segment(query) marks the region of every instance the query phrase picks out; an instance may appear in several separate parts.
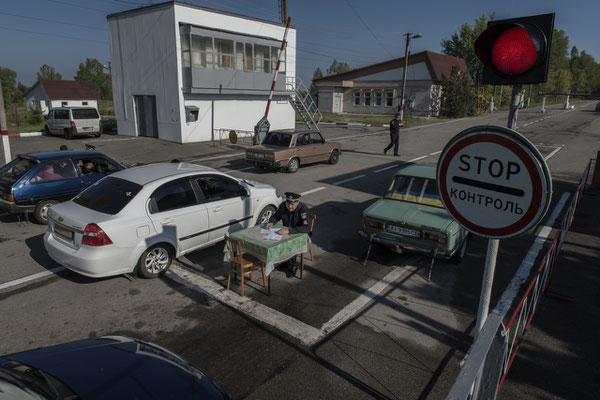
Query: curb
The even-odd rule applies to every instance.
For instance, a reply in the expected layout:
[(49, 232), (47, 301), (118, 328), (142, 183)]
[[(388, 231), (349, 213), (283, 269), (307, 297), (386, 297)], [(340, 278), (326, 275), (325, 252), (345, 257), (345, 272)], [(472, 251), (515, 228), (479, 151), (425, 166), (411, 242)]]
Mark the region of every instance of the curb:
[(386, 126), (385, 124), (377, 123), (371, 124), (342, 122), (321, 122), (318, 124), (322, 125), (341, 126), (354, 126), (375, 127), (382, 127)]
[(41, 131), (37, 132), (33, 132), (19, 133), (8, 133), (8, 137), (11, 138), (30, 137), (41, 136), (45, 135), (45, 132)]

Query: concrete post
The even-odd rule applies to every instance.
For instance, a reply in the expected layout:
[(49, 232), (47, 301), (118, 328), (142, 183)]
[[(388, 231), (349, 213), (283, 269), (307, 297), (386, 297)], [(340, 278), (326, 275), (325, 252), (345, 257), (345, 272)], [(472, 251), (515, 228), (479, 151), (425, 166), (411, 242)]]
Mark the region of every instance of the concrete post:
[(542, 104), (541, 113), (545, 113), (546, 112), (545, 107), (546, 96), (543, 96), (542, 99)]

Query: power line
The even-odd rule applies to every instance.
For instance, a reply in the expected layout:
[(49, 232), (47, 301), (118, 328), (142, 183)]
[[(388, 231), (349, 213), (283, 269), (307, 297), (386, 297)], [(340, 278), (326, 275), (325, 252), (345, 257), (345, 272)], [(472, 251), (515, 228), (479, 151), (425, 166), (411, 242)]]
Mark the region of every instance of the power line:
[(381, 42), (372, 31), (370, 28), (352, 6), (349, 0), (345, 0), (348, 5), (352, 10), (367, 29), (379, 44), (390, 56), (390, 57), (394, 58), (394, 56), (385, 48)]
[(106, 28), (103, 28), (91, 27), (87, 25), (76, 24), (67, 22), (53, 20), (41, 18), (33, 17), (26, 16), (8, 13), (0, 11), (0, 14), (15, 17), (35, 20), (45, 22), (55, 23), (63, 25), (67, 25), (85, 28), (90, 29), (106, 31)]
[(17, 28), (13, 28), (0, 26), (0, 29), (15, 31), (35, 34), (39, 35), (50, 36), (65, 38), (65, 39), (78, 40), (88, 42), (100, 43), (103, 44), (108, 45), (108, 43), (106, 42), (93, 40), (91, 39), (85, 39), (77, 37), (73, 37), (64, 35), (57, 34), (44, 32), (38, 32), (25, 30)]
[(58, 0), (48, 0), (46, 1), (57, 3), (68, 5), (74, 7), (96, 11), (104, 13), (106, 15), (110, 13), (105, 10), (103, 10), (91, 7), (82, 6), (78, 4), (71, 3), (66, 1)]

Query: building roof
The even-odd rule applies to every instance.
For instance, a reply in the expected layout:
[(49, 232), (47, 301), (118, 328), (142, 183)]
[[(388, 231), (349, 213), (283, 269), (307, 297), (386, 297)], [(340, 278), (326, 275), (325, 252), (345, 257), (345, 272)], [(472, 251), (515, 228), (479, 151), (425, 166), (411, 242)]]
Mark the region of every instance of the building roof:
[[(157, 9), (176, 5), (216, 13), (252, 20), (256, 21), (285, 27), (287, 23), (282, 23), (259, 18), (251, 17), (244, 15), (201, 6), (185, 3), (178, 1), (168, 1), (161, 3), (153, 4), (146, 6), (139, 7), (124, 11), (107, 15), (107, 20), (116, 18), (120, 16), (139, 13), (152, 9)], [(293, 26), (290, 26), (290, 29), (297, 29)]]
[(39, 85), (41, 85), (48, 96), (49, 100), (89, 100), (100, 99), (97, 91), (92, 83), (88, 81), (78, 81), (74, 80), (70, 81), (66, 80), (40, 80), (25, 93), (25, 97)]
[[(457, 66), (464, 71), (468, 71), (466, 63), (464, 59), (433, 52), (429, 51), (425, 51), (411, 54), (408, 59), (408, 66), (425, 62), (433, 82), (441, 82), (444, 78), (450, 78), (452, 67)], [(403, 68), (405, 63), (405, 57), (399, 58), (337, 74), (328, 76), (315, 80), (322, 85), (326, 82), (337, 82), (353, 80), (362, 77), (394, 69)]]

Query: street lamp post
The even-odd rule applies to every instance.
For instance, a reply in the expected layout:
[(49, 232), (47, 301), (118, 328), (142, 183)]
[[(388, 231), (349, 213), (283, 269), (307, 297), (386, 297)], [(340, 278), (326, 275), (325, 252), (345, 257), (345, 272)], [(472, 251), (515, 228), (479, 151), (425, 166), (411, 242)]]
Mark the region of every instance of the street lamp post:
[(417, 34), (413, 35), (412, 33), (406, 33), (405, 36), (406, 36), (405, 61), (404, 69), (403, 73), (402, 90), (401, 99), (401, 103), (399, 107), (399, 111), (401, 116), (401, 121), (403, 121), (403, 118), (405, 106), (405, 92), (407, 72), (408, 65), (409, 45), (410, 39), (414, 39), (421, 38), (423, 34)]

